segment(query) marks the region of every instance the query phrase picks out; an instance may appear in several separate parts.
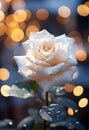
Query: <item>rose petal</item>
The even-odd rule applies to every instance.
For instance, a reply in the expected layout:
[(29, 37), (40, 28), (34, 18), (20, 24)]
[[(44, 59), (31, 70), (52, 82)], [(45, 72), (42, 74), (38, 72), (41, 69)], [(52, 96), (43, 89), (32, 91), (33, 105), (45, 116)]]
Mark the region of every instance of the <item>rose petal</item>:
[(63, 55), (62, 59), (63, 58), (68, 59), (70, 56), (71, 55), (75, 56), (74, 43), (74, 42), (73, 38), (68, 38), (65, 34), (57, 37), (55, 37), (55, 43), (58, 44), (59, 47), (62, 52), (64, 52)]
[(72, 38), (70, 38), (65, 35), (60, 35), (62, 36), (59, 36), (55, 38), (55, 42), (59, 44), (59, 48), (60, 47), (63, 52), (64, 50), (64, 55), (63, 53), (62, 58), (67, 60), (66, 65), (66, 67), (70, 67), (70, 66), (78, 64), (77, 63), (76, 56), (74, 46), (74, 39)]
[(69, 71), (69, 69), (64, 72), (60, 74), (59, 72), (59, 74), (52, 77), (52, 76), (48, 78), (41, 81), (39, 80), (38, 82), (40, 86), (44, 91), (45, 92), (49, 90), (53, 87), (57, 85), (57, 86), (64, 85), (66, 83), (70, 83), (70, 81), (72, 81), (73, 74), (75, 73), (77, 69), (75, 68), (77, 67), (71, 67)]
[(53, 38), (55, 37), (46, 30), (44, 28), (42, 31), (38, 32), (34, 33), (36, 32), (31, 32), (30, 37), (32, 39), (44, 39), (47, 38), (45, 39)]
[(25, 67), (32, 64), (26, 59), (26, 56), (14, 56), (14, 58), (16, 62), (18, 65), (18, 72), (24, 76), (25, 77), (29, 79), (29, 78), (33, 78), (34, 76), (34, 72), (27, 67)]
[(59, 72), (64, 68), (65, 64), (63, 63), (61, 63), (55, 66), (45, 67), (39, 67), (29, 66), (28, 64), (28, 68), (32, 70), (33, 71), (34, 71), (39, 74), (48, 75), (57, 74), (55, 73)]
[(54, 36), (49, 33), (48, 31), (44, 30), (43, 30), (39, 32), (34, 33), (36, 32), (31, 32), (30, 37), (28, 40), (28, 43), (26, 42), (23, 43), (23, 48), (24, 46), (25, 50), (27, 49), (28, 50), (27, 46), (28, 47), (30, 47), (30, 49), (34, 50), (36, 52), (38, 47), (42, 44), (45, 40), (52, 41), (54, 40)]
[(36, 58), (35, 57), (33, 53), (33, 50), (29, 50), (27, 54), (26, 53), (26, 58), (31, 62), (37, 65), (47, 66), (47, 67), (51, 65), (46, 62)]

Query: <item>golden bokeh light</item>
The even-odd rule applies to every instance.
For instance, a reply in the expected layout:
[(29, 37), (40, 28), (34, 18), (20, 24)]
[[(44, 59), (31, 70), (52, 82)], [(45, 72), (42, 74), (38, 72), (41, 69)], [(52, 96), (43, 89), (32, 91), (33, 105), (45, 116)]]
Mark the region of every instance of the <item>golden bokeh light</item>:
[(22, 22), (26, 20), (27, 16), (27, 14), (25, 10), (21, 9), (20, 10), (16, 10), (14, 14), (13, 15), (14, 18), (16, 22)]
[(15, 10), (16, 12), (16, 10), (21, 9), (25, 9), (26, 4), (24, 0), (12, 0), (12, 4), (11, 5), (14, 11)]
[(68, 18), (71, 14), (71, 11), (69, 7), (65, 6), (61, 6), (60, 8), (59, 6), (58, 13), (59, 15), (64, 18)]
[(0, 10), (0, 22), (4, 20), (5, 16), (4, 12)]
[(78, 103), (78, 106), (81, 108), (83, 108), (87, 106), (88, 104), (88, 99), (86, 98), (81, 98)]
[(5, 68), (0, 68), (0, 79), (3, 80), (7, 80), (10, 76), (10, 75), (9, 71)]
[(86, 51), (81, 49), (82, 50), (76, 50), (76, 57), (78, 61), (85, 61), (87, 59), (87, 55)]
[(38, 32), (39, 30), (39, 28), (37, 26), (33, 25), (29, 25), (26, 29), (26, 36), (29, 37), (30, 37), (30, 33), (33, 32)]
[(7, 16), (5, 21), (7, 25), (7, 26), (12, 27), (18, 26), (16, 25), (19, 23), (16, 22), (13, 16), (15, 15), (11, 14)]
[(57, 21), (61, 24), (68, 24), (70, 20), (69, 18), (65, 18), (60, 16), (61, 15), (57, 15)]
[(69, 35), (70, 37), (74, 38), (76, 43), (82, 43), (82, 39), (81, 35), (78, 31), (74, 30), (70, 32)]
[(31, 18), (31, 14), (32, 15), (30, 10), (26, 9), (25, 10), (27, 15), (26, 20), (27, 21)]
[(0, 2), (0, 10), (2, 7), (2, 2)]
[(6, 97), (10, 96), (9, 95), (6, 91), (10, 90), (10, 86), (8, 85), (2, 85), (1, 88), (1, 94)]
[(67, 112), (69, 116), (70, 115), (74, 115), (74, 112), (72, 108), (68, 108)]
[(36, 17), (40, 20), (46, 20), (48, 18), (49, 14), (49, 12), (45, 9), (39, 9), (36, 13)]
[(85, 5), (89, 7), (89, 1), (88, 1), (84, 3)]
[(37, 26), (40, 30), (40, 24), (37, 20), (33, 20), (28, 24), (33, 25)]
[(73, 91), (73, 93), (75, 96), (79, 96), (82, 95), (84, 90), (82, 86), (76, 86)]
[(88, 43), (89, 41), (89, 35), (88, 37)]
[(23, 42), (27, 41), (28, 39), (29, 38), (25, 35), (22, 41)]
[(65, 84), (65, 90), (68, 92), (72, 92), (75, 87), (74, 85), (70, 84)]
[(20, 29), (20, 28), (16, 28), (12, 31), (11, 36), (12, 40), (16, 42), (20, 42), (24, 37), (24, 33), (23, 30)]
[(89, 14), (89, 7), (84, 4), (82, 4), (78, 6), (77, 9), (78, 14), (82, 16), (88, 16)]
[(13, 0), (5, 0), (6, 3), (8, 3), (12, 1)]
[(15, 48), (18, 44), (19, 43), (14, 41), (9, 37), (7, 36), (5, 39), (5, 44), (6, 48), (11, 49)]
[(10, 27), (6, 26), (6, 34), (9, 36), (11, 36), (11, 32), (12, 33), (14, 29), (19, 27), (18, 24), (14, 27)]
[(25, 22), (19, 22), (18, 25), (20, 29), (24, 30), (26, 26)]
[(0, 23), (0, 36), (2, 36), (6, 31), (6, 27), (4, 23)]

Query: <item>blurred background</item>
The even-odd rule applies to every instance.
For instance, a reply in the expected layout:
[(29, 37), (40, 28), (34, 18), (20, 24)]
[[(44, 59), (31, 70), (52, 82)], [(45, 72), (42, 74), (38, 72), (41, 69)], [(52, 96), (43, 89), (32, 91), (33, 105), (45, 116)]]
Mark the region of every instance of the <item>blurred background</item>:
[[(73, 81), (73, 88), (71, 84), (69, 84), (65, 85), (65, 88), (69, 96), (70, 93), (70, 98), (73, 98), (79, 106), (79, 110), (77, 114), (79, 120), (86, 128), (86, 130), (88, 130), (89, 126), (89, 107), (88, 103), (89, 95), (89, 18), (89, 1), (87, 0), (0, 0), (0, 89), (0, 120), (2, 120), (6, 118), (8, 118), (12, 119), (17, 123), (28, 114), (27, 113), (28, 108), (37, 105), (36, 102), (34, 105), (34, 99), (27, 99), (25, 100), (12, 97), (9, 97), (5, 92), (5, 88), (15, 83), (15, 81), (23, 80), (23, 77), (17, 73), (17, 69), (18, 69), (14, 60), (13, 61), (13, 56), (16, 55), (22, 55), (24, 52), (23, 48), (21, 44), (23, 42), (27, 40), (30, 36), (30, 32), (36, 32), (41, 30), (44, 29), (48, 30), (48, 32), (56, 36), (60, 35), (65, 34), (70, 37), (74, 37), (75, 41), (76, 57), (78, 61), (78, 74), (77, 78)], [(74, 86), (76, 87), (75, 91), (73, 90)]]

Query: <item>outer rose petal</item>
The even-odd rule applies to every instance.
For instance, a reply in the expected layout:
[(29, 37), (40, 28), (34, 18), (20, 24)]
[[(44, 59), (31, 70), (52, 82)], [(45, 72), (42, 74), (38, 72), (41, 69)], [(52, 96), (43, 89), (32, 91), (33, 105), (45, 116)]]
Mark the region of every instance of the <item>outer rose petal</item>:
[(14, 58), (16, 62), (18, 65), (18, 72), (24, 76), (24, 77), (28, 78), (33, 79), (34, 75), (34, 72), (27, 67), (29, 63), (30, 64), (31, 64), (26, 58), (26, 56), (14, 56)]
[(46, 78), (48, 79), (40, 80), (38, 82), (40, 86), (44, 91), (45, 92), (49, 90), (53, 87), (56, 86), (60, 86), (65, 84), (66, 83), (70, 83), (71, 80), (72, 82), (72, 78), (77, 69), (76, 67), (72, 67), (68, 70), (67, 70), (61, 74), (59, 72), (59, 75), (56, 75), (52, 77), (47, 78), (49, 77)]
[(47, 68), (43, 67), (39, 67), (29, 66), (28, 64), (28, 68), (35, 72), (44, 76), (44, 75), (47, 76), (54, 74), (57, 74), (55, 73), (59, 72), (64, 68), (65, 64), (63, 63), (61, 63), (55, 66), (45, 67)]
[[(76, 65), (77, 63), (75, 51), (74, 47), (75, 49), (74, 44), (74, 39), (72, 38), (67, 37), (65, 34), (62, 35), (55, 38), (55, 42), (59, 44), (59, 46), (61, 49), (61, 50), (65, 52), (63, 56), (62, 54), (63, 57), (62, 58), (68, 61), (66, 63), (66, 67), (69, 67), (73, 65)], [(67, 59), (68, 59), (69, 60), (67, 60)]]

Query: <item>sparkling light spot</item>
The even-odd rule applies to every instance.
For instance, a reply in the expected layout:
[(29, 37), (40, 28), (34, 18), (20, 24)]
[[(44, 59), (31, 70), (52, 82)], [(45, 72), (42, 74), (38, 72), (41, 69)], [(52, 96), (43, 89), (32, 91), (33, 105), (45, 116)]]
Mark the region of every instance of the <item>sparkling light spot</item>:
[(71, 84), (65, 84), (65, 90), (68, 92), (72, 92), (75, 86)]
[(76, 57), (78, 61), (85, 61), (87, 58), (87, 54), (85, 50), (77, 50), (76, 53)]
[(11, 36), (12, 40), (16, 41), (14, 42), (19, 42), (20, 41), (24, 38), (24, 34), (23, 30), (20, 29), (20, 28), (16, 28), (12, 31)]
[(25, 10), (19, 9), (21, 10), (16, 10), (13, 16), (16, 22), (22, 22), (26, 20), (27, 14)]
[(61, 6), (60, 8), (59, 6), (58, 13), (61, 17), (68, 18), (70, 16), (71, 12), (70, 8), (66, 6)]
[(8, 70), (4, 68), (0, 68), (0, 79), (3, 80), (7, 80), (10, 76), (10, 74)]
[(81, 98), (78, 103), (78, 106), (81, 108), (83, 108), (87, 106), (88, 104), (88, 99), (86, 98)]
[(13, 16), (13, 14), (11, 14), (7, 16), (5, 21), (8, 27), (9, 26), (10, 27), (14, 27), (18, 24), (15, 20)]
[(86, 4), (82, 4), (78, 6), (77, 9), (78, 14), (82, 16), (88, 16), (89, 14), (89, 10), (88, 6), (84, 5)]
[(72, 108), (68, 108), (67, 113), (70, 115), (74, 115), (74, 112)]
[(1, 88), (1, 94), (6, 97), (10, 96), (9, 95), (9, 94), (5, 91), (10, 90), (10, 86), (8, 85), (2, 85)]
[(27, 27), (26, 32), (27, 37), (29, 37), (31, 32), (38, 32), (39, 30), (39, 28), (38, 27), (34, 25), (31, 25)]
[(84, 90), (82, 86), (76, 86), (73, 91), (73, 93), (75, 96), (79, 96), (82, 95)]
[(39, 9), (36, 13), (36, 17), (40, 20), (46, 20), (48, 18), (49, 14), (49, 12), (45, 9)]
[(6, 31), (6, 27), (4, 23), (0, 23), (0, 36), (2, 36)]
[(4, 20), (5, 16), (4, 12), (0, 10), (0, 22)]

